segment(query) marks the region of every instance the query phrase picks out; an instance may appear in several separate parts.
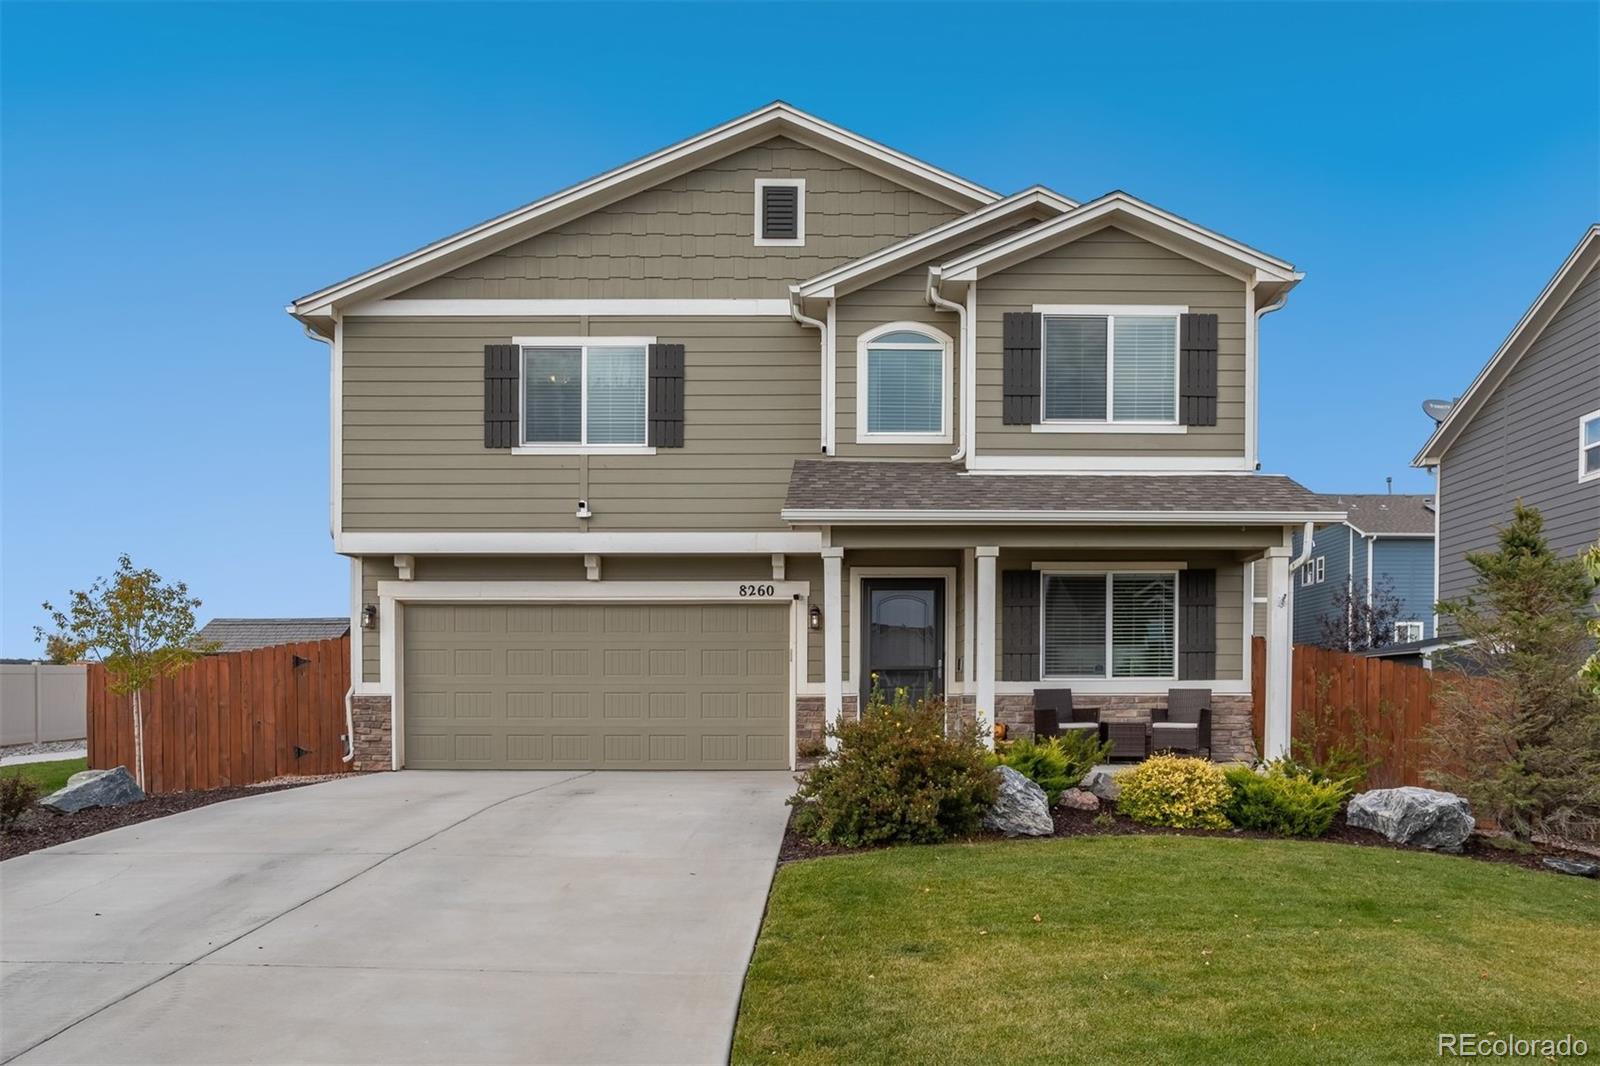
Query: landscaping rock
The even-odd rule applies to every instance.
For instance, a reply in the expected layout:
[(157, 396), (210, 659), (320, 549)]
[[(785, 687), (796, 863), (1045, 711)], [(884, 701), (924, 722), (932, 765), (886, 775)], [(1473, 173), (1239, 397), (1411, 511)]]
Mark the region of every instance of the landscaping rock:
[(1054, 834), (1054, 824), (1050, 815), (1046, 793), (1038, 785), (1011, 767), (1001, 766), (998, 770), (1000, 784), (996, 802), (983, 817), (983, 828), (1010, 836), (1045, 836)]
[(1072, 788), (1063, 791), (1058, 800), (1058, 806), (1068, 809), (1090, 812), (1099, 811), (1101, 800), (1091, 792), (1081, 788)]
[(1080, 782), (1080, 787), (1105, 802), (1114, 802), (1120, 794), (1120, 787), (1114, 774), (1104, 769), (1096, 769), (1088, 772)]
[(1543, 866), (1559, 873), (1591, 878), (1600, 878), (1600, 862), (1576, 860), (1547, 856), (1541, 860)]
[(1467, 800), (1450, 793), (1412, 786), (1397, 788), (1368, 791), (1354, 796), (1349, 803), (1346, 819), (1349, 826), (1377, 831), (1393, 842), (1432, 850), (1459, 852), (1476, 824)]
[(114, 769), (82, 771), (73, 775), (64, 787), (39, 801), (40, 806), (58, 813), (70, 813), (94, 807), (113, 807), (143, 800), (146, 796), (126, 768), (120, 766)]

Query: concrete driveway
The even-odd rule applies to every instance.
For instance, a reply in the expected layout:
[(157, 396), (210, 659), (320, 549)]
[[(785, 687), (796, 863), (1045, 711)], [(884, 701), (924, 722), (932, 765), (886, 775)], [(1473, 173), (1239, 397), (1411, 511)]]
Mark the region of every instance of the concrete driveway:
[(792, 778), (785, 773), (406, 772), (347, 779), (215, 805), (10, 860), (0, 866), (0, 1060), (22, 1063), (701, 1063), (725, 1061), (744, 971), (759, 924), (782, 833)]

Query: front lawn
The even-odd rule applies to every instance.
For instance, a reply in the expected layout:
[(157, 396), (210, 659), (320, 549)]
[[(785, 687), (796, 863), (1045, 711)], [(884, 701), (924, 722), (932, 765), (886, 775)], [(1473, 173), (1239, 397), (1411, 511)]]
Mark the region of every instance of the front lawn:
[(1076, 839), (909, 847), (787, 864), (779, 869), (744, 991), (732, 1058), (738, 1063), (1309, 1062), (1366, 1063), (1434, 1059), (1440, 1031), (1558, 1038), (1568, 1032), (1599, 1048), (1600, 883), (1440, 855), (1305, 842), (1172, 836), (1102, 836)]
[(52, 761), (29, 763), (0, 767), (0, 777), (11, 777), (16, 776), (32, 778), (39, 787), (41, 796), (57, 791), (64, 786), (71, 775), (87, 768), (87, 758), (77, 758)]

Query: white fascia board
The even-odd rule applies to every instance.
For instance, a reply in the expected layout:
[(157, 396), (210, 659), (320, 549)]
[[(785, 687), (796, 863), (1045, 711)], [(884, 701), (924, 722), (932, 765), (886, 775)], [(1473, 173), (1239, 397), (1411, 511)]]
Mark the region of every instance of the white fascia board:
[(331, 305), (468, 248), (501, 238), (513, 241), (535, 233), (538, 220), (561, 210), (591, 202), (598, 208), (606, 194), (654, 172), (693, 159), (726, 143), (771, 132), (795, 131), (805, 133), (925, 183), (929, 188), (939, 190), (952, 205), (970, 208), (999, 200), (995, 192), (784, 104), (776, 102), (639, 159), (445, 238), (352, 277), (303, 296), (292, 303), (290, 313), (302, 318), (325, 314)]
[(340, 532), (335, 551), (345, 555), (432, 554), (613, 554), (671, 555), (676, 554), (818, 554), (823, 546), (820, 532), (757, 531), (717, 533), (635, 532), (590, 533), (476, 532)]
[(803, 282), (796, 289), (801, 298), (831, 298), (852, 290), (847, 284), (864, 275), (884, 269), (1005, 216), (1041, 205), (1063, 213), (1077, 207), (1076, 203), (1042, 187), (1035, 186), (892, 245)]
[(1149, 457), (1132, 456), (986, 455), (968, 457), (967, 470), (972, 473), (1028, 474), (1033, 473), (1062, 474), (1122, 474), (1213, 473), (1248, 474), (1254, 472), (1254, 464), (1243, 456), (1218, 457), (1212, 456), (1171, 456)]
[(1437, 466), (1449, 446), (1493, 390), (1510, 372), (1571, 295), (1588, 271), (1600, 258), (1600, 224), (1591, 226), (1503, 342), (1412, 460), (1412, 467)]
[(787, 299), (731, 298), (725, 299), (395, 299), (368, 301), (350, 306), (341, 313), (346, 317), (507, 317), (516, 318), (600, 316), (638, 317), (789, 317), (791, 305)]
[(783, 520), (794, 524), (949, 525), (1130, 525), (1149, 526), (1274, 525), (1335, 520), (1339, 516), (1326, 512), (1263, 511), (1257, 512), (1229, 511), (1151, 512), (1145, 511), (903, 509), (785, 509), (780, 512)]
[(1076, 232), (1101, 220), (1121, 216), (1140, 220), (1156, 228), (1165, 230), (1248, 267), (1256, 281), (1297, 282), (1303, 276), (1290, 264), (1261, 252), (1120, 192), (1114, 192), (1022, 233), (1006, 237), (940, 266), (940, 273), (946, 281), (977, 281), (989, 265), (1042, 245), (1035, 254), (1072, 239)]
[(809, 595), (810, 582), (750, 579), (713, 581), (488, 581), (378, 581), (379, 598), (402, 602), (455, 601), (522, 602), (589, 602), (601, 600), (637, 602), (738, 602), (787, 604)]

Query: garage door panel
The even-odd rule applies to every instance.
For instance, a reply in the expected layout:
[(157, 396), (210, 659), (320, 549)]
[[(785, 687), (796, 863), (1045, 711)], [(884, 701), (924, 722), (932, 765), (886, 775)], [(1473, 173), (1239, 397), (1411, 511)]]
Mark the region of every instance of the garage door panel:
[(416, 767), (599, 768), (786, 767), (788, 755), (789, 608), (778, 605), (424, 605), (407, 609), (404, 647), (406, 763)]

